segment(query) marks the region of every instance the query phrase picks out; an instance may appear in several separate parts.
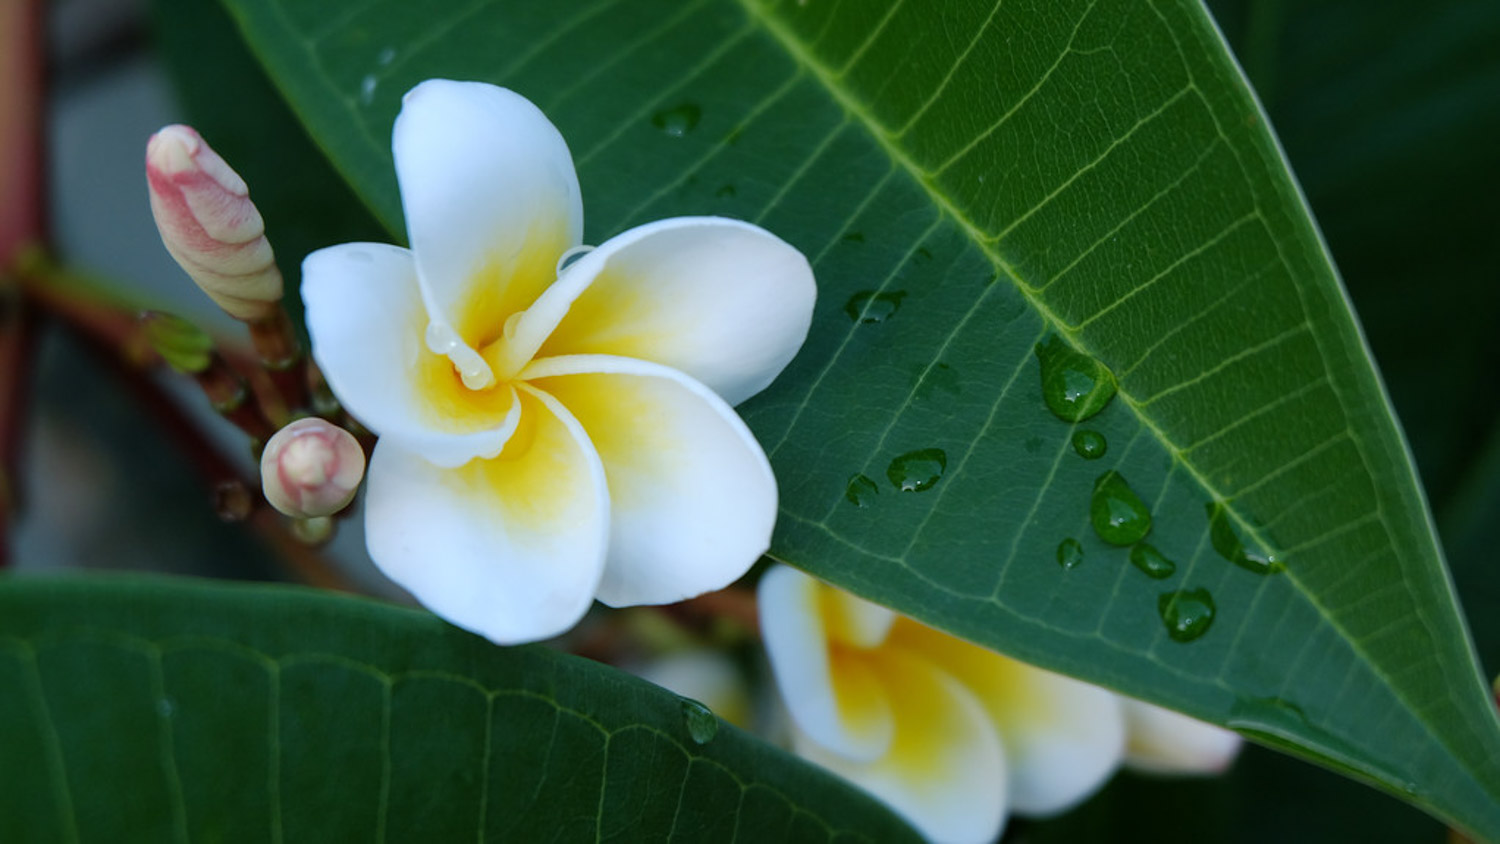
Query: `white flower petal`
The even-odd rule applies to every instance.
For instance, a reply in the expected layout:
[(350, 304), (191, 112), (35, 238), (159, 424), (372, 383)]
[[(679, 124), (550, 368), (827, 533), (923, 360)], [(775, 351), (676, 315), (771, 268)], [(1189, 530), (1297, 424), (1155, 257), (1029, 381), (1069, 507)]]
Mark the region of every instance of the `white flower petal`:
[(1117, 696), (1107, 690), (1031, 666), (903, 618), (893, 627), (888, 641), (892, 647), (906, 648), (927, 658), (974, 691), (1003, 736), (1010, 772), (1010, 803), (1012, 811), (1026, 816), (1046, 816), (1065, 810), (1091, 795), (1119, 766), (1125, 747), (1125, 727)]
[(366, 506), (366, 538), (371, 557), (384, 572), (444, 619), (504, 645), (547, 638), (571, 628), (590, 606), (608, 548), (609, 502), (602, 467), (580, 425), (555, 399), (521, 386), (522, 421), (516, 435), (495, 460), (475, 460), (457, 469), (442, 469), (382, 438), (371, 459)]
[(1226, 770), (1237, 754), (1242, 743), (1240, 736), (1234, 732), (1149, 703), (1131, 698), (1121, 698), (1128, 732), (1126, 764), (1134, 769), (1146, 772), (1165, 774), (1217, 774)]
[(435, 322), (449, 325), (475, 350), (497, 337), (507, 316), (529, 306), (554, 279), (557, 259), (582, 238), (582, 206), (576, 175), (565, 141), (538, 108), (516, 93), (489, 84), (440, 80), (426, 80), (407, 93), (393, 131), (393, 151), (412, 250), (416, 257), (424, 298)]
[(916, 655), (894, 650), (866, 654), (876, 661), (876, 672), (891, 702), (896, 726), (889, 752), (874, 762), (856, 762), (824, 747), (807, 735), (797, 735), (797, 753), (851, 780), (889, 804), (931, 841), (947, 844), (987, 844), (998, 836), (1006, 818), (1007, 770), (1000, 737), (981, 704), (964, 685)]
[(715, 393), (674, 369), (643, 361), (599, 355), (538, 359), (520, 373), (528, 382), (556, 397), (582, 423), (603, 463), (611, 497), (611, 541), (607, 565), (598, 589), (598, 600), (613, 606), (670, 603), (723, 587), (742, 576), (768, 547), (777, 512), (776, 482), (762, 449), (737, 415)]
[(873, 762), (889, 751), (895, 726), (886, 691), (872, 674), (867, 663), (845, 649), (835, 654), (827, 637), (823, 611), (825, 595), (835, 591), (798, 570), (787, 566), (776, 566), (767, 571), (758, 584), (758, 606), (763, 639), (779, 690), (796, 726), (820, 746), (851, 762)]
[(508, 387), (479, 394), (462, 388), (448, 360), (427, 350), (422, 338), (427, 318), (418, 290), (410, 251), (386, 244), (350, 243), (315, 251), (304, 260), (301, 288), (314, 358), (342, 405), (374, 433), (443, 466), (458, 466), (477, 456), (493, 456), (500, 451), (516, 424), (517, 406)]
[(800, 252), (763, 229), (740, 221), (708, 217), (664, 219), (623, 232), (576, 261), (537, 304), (537, 321), (559, 320), (538, 355), (607, 354), (647, 360), (676, 368), (711, 388), (733, 406), (765, 388), (793, 358), (808, 333), (816, 291), (811, 269)]

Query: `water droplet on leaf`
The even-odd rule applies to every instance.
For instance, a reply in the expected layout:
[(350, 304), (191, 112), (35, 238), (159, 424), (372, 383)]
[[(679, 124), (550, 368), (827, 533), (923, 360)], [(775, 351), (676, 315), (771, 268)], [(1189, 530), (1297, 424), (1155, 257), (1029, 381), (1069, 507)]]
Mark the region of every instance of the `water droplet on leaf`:
[(695, 128), (701, 117), (701, 110), (697, 105), (687, 103), (657, 112), (651, 117), (653, 125), (671, 137), (682, 137)]
[(367, 74), (361, 79), (360, 100), (363, 105), (369, 105), (373, 102), (374, 94), (378, 85), (378, 79), (372, 74)]
[(1056, 558), (1059, 565), (1066, 570), (1073, 568), (1082, 562), (1084, 555), (1084, 550), (1080, 542), (1073, 538), (1066, 538), (1059, 543), (1056, 553)]
[(1177, 641), (1185, 642), (1195, 640), (1207, 632), (1215, 616), (1214, 602), (1209, 590), (1200, 588), (1180, 590), (1161, 594), (1158, 600), (1159, 613), (1170, 637)]
[(1132, 548), (1130, 554), (1130, 560), (1133, 565), (1148, 576), (1154, 579), (1165, 579), (1175, 573), (1176, 563), (1162, 555), (1154, 546), (1146, 543), (1139, 543)]
[(1107, 452), (1107, 441), (1103, 434), (1093, 430), (1081, 429), (1074, 432), (1072, 439), (1072, 444), (1075, 452), (1085, 459), (1092, 460), (1102, 458)]
[(1116, 382), (1110, 370), (1098, 361), (1070, 347), (1054, 334), (1045, 343), (1037, 344), (1035, 351), (1040, 362), (1043, 397), (1050, 410), (1063, 421), (1078, 422), (1094, 416), (1106, 406), (1116, 392)]
[(690, 738), (697, 744), (706, 744), (714, 738), (718, 729), (718, 719), (707, 706), (695, 700), (688, 698), (682, 698), (681, 707), (684, 719)]
[(906, 492), (920, 492), (930, 489), (938, 482), (946, 468), (946, 454), (942, 449), (928, 448), (905, 453), (893, 459), (887, 470), (887, 477), (900, 490)]
[(853, 475), (847, 482), (845, 493), (845, 498), (850, 502), (863, 509), (872, 505), (874, 496), (878, 495), (878, 486), (873, 480), (861, 473)]
[(1206, 507), (1210, 525), (1210, 541), (1216, 552), (1234, 564), (1252, 572), (1264, 575), (1282, 572), (1286, 568), (1285, 564), (1274, 555), (1245, 547), (1230, 521), (1225, 507), (1217, 502), (1209, 502)]
[(912, 259), (914, 264), (924, 264), (932, 260), (933, 254), (929, 250), (924, 247), (919, 247), (914, 254)]
[(856, 292), (845, 304), (844, 310), (851, 319), (860, 324), (872, 324), (884, 322), (896, 313), (906, 295), (906, 291), (879, 292), (872, 290)]
[(1123, 546), (1132, 545), (1145, 537), (1151, 529), (1152, 520), (1148, 509), (1119, 473), (1110, 470), (1096, 479), (1090, 503), (1090, 520), (1096, 532), (1106, 543)]

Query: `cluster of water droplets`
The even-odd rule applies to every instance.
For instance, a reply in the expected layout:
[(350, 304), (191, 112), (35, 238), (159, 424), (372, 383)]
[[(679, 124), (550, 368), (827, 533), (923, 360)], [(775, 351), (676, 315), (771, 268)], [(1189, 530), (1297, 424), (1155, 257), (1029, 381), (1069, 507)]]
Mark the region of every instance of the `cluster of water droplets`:
[[(1096, 477), (1089, 500), (1089, 523), (1100, 540), (1109, 545), (1130, 549), (1127, 558), (1144, 576), (1162, 581), (1175, 575), (1177, 564), (1145, 540), (1154, 525), (1150, 510), (1119, 470), (1110, 469)], [(1076, 425), (1104, 411), (1118, 390), (1113, 373), (1101, 362), (1081, 352), (1054, 335), (1034, 347), (1040, 366), (1042, 396), (1047, 407), (1059, 420)], [(1205, 634), (1214, 620), (1215, 604), (1207, 589), (1179, 589), (1158, 595), (1157, 611), (1169, 637), (1177, 641), (1191, 641)], [(1071, 436), (1072, 449), (1082, 460), (1099, 460), (1109, 452), (1105, 434), (1090, 428), (1075, 428)], [(1083, 563), (1084, 545), (1070, 536), (1058, 543), (1056, 561), (1066, 571)]]
[[(1176, 574), (1177, 564), (1155, 546), (1145, 541), (1153, 526), (1150, 510), (1119, 471), (1111, 469), (1096, 477), (1089, 503), (1089, 521), (1098, 538), (1108, 545), (1129, 548), (1128, 562), (1148, 578), (1165, 581)], [(1042, 395), (1047, 408), (1060, 420), (1076, 425), (1102, 412), (1117, 391), (1115, 377), (1103, 363), (1079, 351), (1054, 334), (1034, 348), (1040, 364)], [(1182, 587), (1158, 595), (1157, 610), (1170, 639), (1185, 642), (1195, 640), (1210, 630), (1217, 609), (1209, 589)], [(1224, 503), (1215, 501), (1207, 504), (1211, 545), (1220, 556), (1240, 567), (1264, 576), (1285, 570), (1285, 564), (1275, 556), (1247, 546), (1237, 534)], [(1070, 441), (1077, 455), (1086, 460), (1099, 460), (1109, 451), (1106, 437), (1095, 429), (1075, 428)], [(1058, 543), (1056, 561), (1065, 571), (1080, 565), (1084, 556), (1084, 545), (1072, 536)]]

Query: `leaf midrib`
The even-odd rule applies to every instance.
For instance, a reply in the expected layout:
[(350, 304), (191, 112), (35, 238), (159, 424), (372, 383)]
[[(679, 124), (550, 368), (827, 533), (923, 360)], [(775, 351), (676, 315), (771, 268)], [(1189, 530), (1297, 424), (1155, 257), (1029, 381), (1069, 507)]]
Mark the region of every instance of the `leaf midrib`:
[[(1098, 360), (1092, 349), (1067, 329), (1067, 323), (1054, 313), (1021, 279), (1021, 274), (998, 249), (1004, 236), (992, 238), (969, 219), (945, 194), (938, 190), (924, 170), (895, 142), (895, 138), (852, 93), (843, 86), (839, 74), (833, 71), (805, 49), (792, 32), (752, 0), (735, 0), (750, 18), (760, 24), (805, 71), (813, 75), (843, 110), (861, 124), (895, 164), (908, 173), (946, 217), (952, 219), (999, 273), (1003, 275), (1055, 333), (1076, 350)], [(1136, 417), (1186, 471), (1191, 479), (1219, 505), (1238, 530), (1264, 549), (1275, 548), (1197, 468), (1122, 384), (1116, 385), (1119, 397)], [(1281, 574), (1351, 648), (1392, 695), (1413, 715), (1420, 712), (1362, 645), (1288, 567)], [(1418, 716), (1414, 720), (1468, 772), (1481, 782), (1476, 772), (1426, 720)], [(1255, 102), (1259, 118), (1269, 124), (1259, 101)], [(1357, 437), (1352, 439), (1363, 460), (1364, 451)], [(1326, 247), (1319, 238), (1319, 250), (1328, 258)], [(1296, 200), (1305, 209), (1305, 202), (1299, 193)]]

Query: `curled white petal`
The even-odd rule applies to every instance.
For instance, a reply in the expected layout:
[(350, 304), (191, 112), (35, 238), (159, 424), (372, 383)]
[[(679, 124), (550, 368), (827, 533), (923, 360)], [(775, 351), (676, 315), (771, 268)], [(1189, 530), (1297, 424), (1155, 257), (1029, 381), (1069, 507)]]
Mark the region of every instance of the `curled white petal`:
[(609, 557), (597, 596), (611, 606), (670, 603), (726, 586), (743, 575), (768, 547), (777, 512), (777, 484), (763, 451), (747, 427), (717, 394), (676, 370), (644, 361), (600, 355), (584, 355), (536, 360), (520, 374), (530, 384), (556, 397), (582, 423), (603, 464), (611, 495), (611, 539)]
[(382, 439), (371, 458), (366, 505), (366, 538), (371, 557), (384, 573), (444, 619), (505, 645), (558, 635), (573, 626), (589, 607), (603, 569), (608, 542), (609, 502), (602, 465), (578, 422), (550, 396), (522, 388), (522, 425), (497, 459), (473, 461), (456, 469), (443, 469)]
[(518, 407), (509, 388), (489, 395), (471, 395), (456, 382), (451, 362), (427, 350), (424, 338), (428, 318), (417, 287), (414, 263), (409, 251), (385, 244), (351, 243), (315, 251), (304, 260), (302, 290), (314, 358), (336, 396), (348, 411), (379, 436), (440, 466), (456, 467), (476, 457), (491, 457), (499, 452), (516, 425)]
[(791, 361), (808, 334), (816, 292), (811, 269), (801, 252), (761, 228), (740, 221), (710, 217), (684, 217), (656, 221), (622, 233), (575, 261), (537, 304), (536, 310), (554, 323), (538, 355), (608, 354), (648, 360), (675, 368), (710, 387), (733, 406), (765, 388)]
[(858, 762), (832, 751), (807, 734), (797, 735), (796, 746), (798, 753), (854, 782), (889, 804), (931, 841), (941, 844), (985, 844), (996, 839), (1006, 819), (1007, 770), (1001, 738), (981, 704), (966, 686), (919, 657), (902, 651), (881, 652), (875, 669), (890, 701), (896, 726), (889, 751), (872, 762)]
[(1234, 732), (1146, 702), (1131, 698), (1121, 698), (1129, 736), (1126, 763), (1132, 768), (1145, 772), (1163, 774), (1217, 774), (1227, 769), (1239, 751), (1243, 740)]
[(765, 573), (758, 586), (758, 606), (764, 642), (781, 696), (797, 727), (818, 745), (850, 762), (874, 762), (889, 751), (895, 729), (894, 717), (884, 687), (880, 685), (867, 663), (849, 652), (839, 653), (830, 645), (823, 612), (824, 593), (833, 591), (799, 570), (778, 565)]
[(539, 109), (519, 94), (488, 84), (435, 79), (419, 84), (406, 94), (393, 130), (393, 150), (411, 247), (415, 255), (424, 300), (433, 321), (448, 326), (473, 350), (494, 338), (507, 315), (527, 308), (554, 279), (557, 258), (582, 238), (582, 204), (576, 176), (565, 141)]
[(1076, 805), (1100, 787), (1120, 764), (1125, 748), (1125, 726), (1117, 697), (1110, 691), (1025, 664), (903, 618), (891, 632), (891, 646), (907, 648), (924, 656), (971, 688), (1003, 736), (1010, 769), (1010, 801), (1013, 812), (1030, 816), (1048, 816)]

